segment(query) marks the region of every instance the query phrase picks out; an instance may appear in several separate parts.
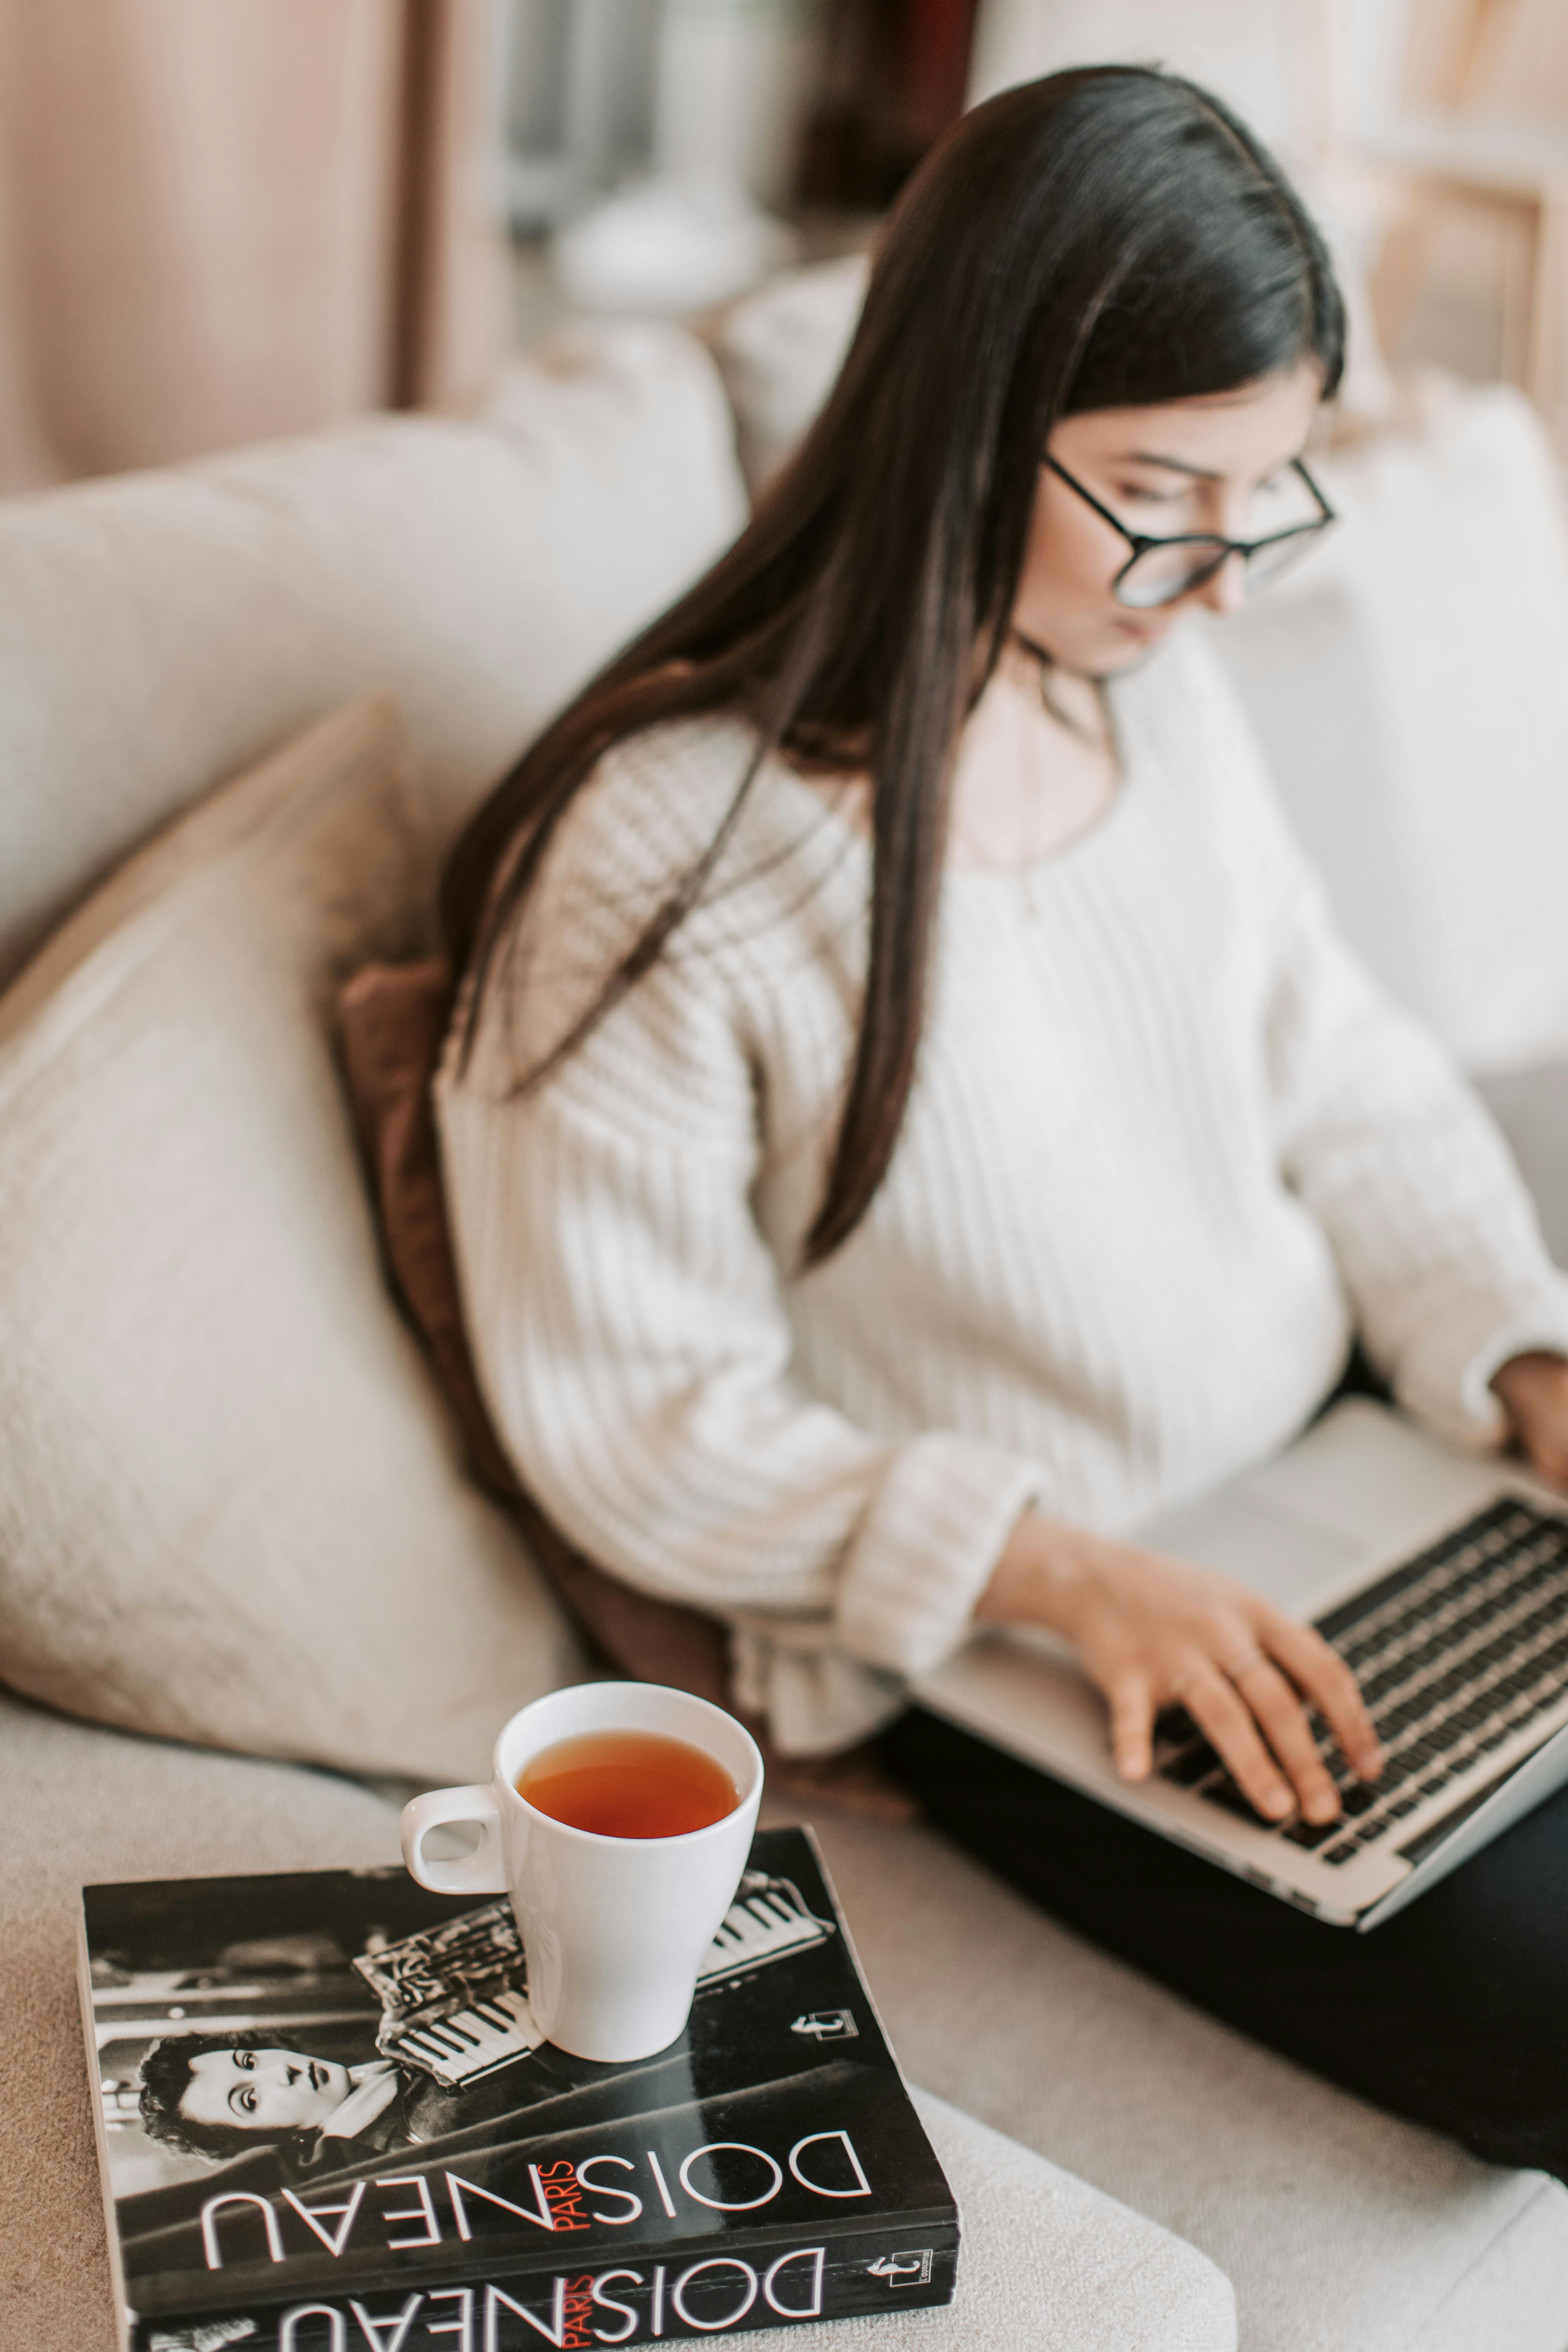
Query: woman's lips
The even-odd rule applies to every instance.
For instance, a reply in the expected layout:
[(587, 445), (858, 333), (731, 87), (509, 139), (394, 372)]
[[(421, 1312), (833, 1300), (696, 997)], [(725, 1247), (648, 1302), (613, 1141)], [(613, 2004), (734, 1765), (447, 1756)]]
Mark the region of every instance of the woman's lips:
[(1169, 622), (1141, 623), (1118, 614), (1115, 624), (1126, 634), (1141, 644), (1152, 645), (1162, 641), (1171, 625)]

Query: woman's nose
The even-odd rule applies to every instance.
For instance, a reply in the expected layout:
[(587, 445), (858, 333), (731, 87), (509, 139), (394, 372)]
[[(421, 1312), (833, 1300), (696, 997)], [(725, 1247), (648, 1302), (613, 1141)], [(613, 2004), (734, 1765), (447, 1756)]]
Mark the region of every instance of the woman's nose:
[(1246, 597), (1244, 558), (1234, 554), (1226, 557), (1215, 573), (1193, 593), (1194, 601), (1220, 614), (1228, 614), (1239, 609)]

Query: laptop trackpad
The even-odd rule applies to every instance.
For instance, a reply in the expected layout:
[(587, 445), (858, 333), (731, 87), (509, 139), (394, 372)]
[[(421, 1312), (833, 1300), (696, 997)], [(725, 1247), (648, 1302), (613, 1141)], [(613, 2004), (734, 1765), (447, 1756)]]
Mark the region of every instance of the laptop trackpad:
[(1232, 1576), (1294, 1617), (1304, 1617), (1342, 1585), (1347, 1575), (1367, 1553), (1367, 1546), (1273, 1505), (1237, 1482), (1213, 1497), (1163, 1513), (1139, 1526), (1134, 1540)]

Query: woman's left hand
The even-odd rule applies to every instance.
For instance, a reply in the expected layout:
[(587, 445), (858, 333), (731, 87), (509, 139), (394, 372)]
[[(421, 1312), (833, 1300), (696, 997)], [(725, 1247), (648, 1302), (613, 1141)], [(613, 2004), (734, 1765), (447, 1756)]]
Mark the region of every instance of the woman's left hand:
[(1509, 1359), (1493, 1376), (1490, 1385), (1505, 1409), (1515, 1440), (1537, 1474), (1557, 1486), (1568, 1489), (1568, 1357), (1537, 1349)]

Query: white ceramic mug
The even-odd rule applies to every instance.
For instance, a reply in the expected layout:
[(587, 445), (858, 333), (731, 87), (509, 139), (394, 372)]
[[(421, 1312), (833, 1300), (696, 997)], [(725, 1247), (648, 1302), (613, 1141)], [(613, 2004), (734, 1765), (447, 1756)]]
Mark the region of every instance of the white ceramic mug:
[[(495, 1744), (492, 1784), (439, 1790), (416, 1798), (403, 1810), (400, 1837), (406, 1867), (421, 1885), (442, 1895), (510, 1895), (527, 1958), (530, 2006), (542, 2037), (573, 2054), (601, 2062), (638, 2060), (668, 2047), (685, 2029), (700, 1967), (733, 1897), (750, 1852), (764, 1774), (755, 1742), (733, 1717), (704, 1700), (663, 1685), (604, 1681), (567, 1687), (534, 1702), (510, 1719)], [(653, 1733), (685, 1740), (718, 1760), (738, 1790), (734, 1810), (704, 1828), (663, 1838), (621, 1838), (582, 1830), (542, 1813), (520, 1795), (515, 1782), (540, 1751), (564, 1738), (610, 1729)], [(476, 1851), (457, 1860), (428, 1860), (422, 1850), (429, 1831), (445, 1823), (471, 1824), (480, 1832)]]

